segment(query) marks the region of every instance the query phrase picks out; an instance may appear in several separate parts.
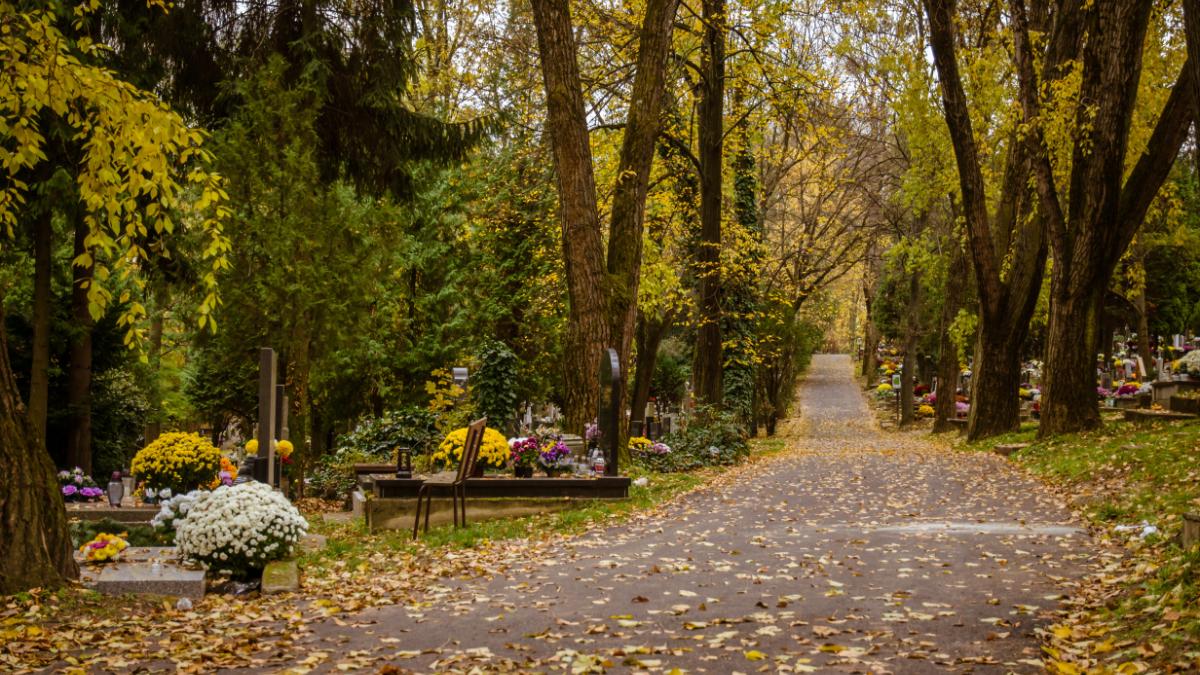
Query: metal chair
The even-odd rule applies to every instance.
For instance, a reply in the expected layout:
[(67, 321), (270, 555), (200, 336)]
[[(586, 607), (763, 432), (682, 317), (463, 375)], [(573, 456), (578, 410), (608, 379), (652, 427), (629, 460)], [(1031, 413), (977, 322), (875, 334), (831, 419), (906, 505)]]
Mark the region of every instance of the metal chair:
[(485, 430), (487, 417), (475, 421), (468, 428), (460, 463), (456, 472), (443, 472), (430, 477), (423, 482), (418, 492), (416, 510), (414, 518), (413, 539), (417, 539), (422, 516), (422, 501), (425, 502), (424, 517), (424, 531), (428, 532), (433, 493), (437, 491), (449, 492), (452, 498), (453, 519), (455, 528), (460, 526), (460, 502), (461, 504), (461, 526), (466, 526), (466, 481), (474, 471)]

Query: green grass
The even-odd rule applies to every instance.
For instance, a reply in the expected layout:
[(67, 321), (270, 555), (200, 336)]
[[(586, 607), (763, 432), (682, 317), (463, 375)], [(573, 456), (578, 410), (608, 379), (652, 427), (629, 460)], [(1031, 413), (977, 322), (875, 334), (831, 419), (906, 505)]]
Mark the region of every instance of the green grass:
[(1019, 431), (965, 445), (968, 449), (989, 451), (997, 444), (1027, 442), (1033, 445), (1016, 453), (1014, 459), (1041, 476), (1068, 487), (1092, 518), (1100, 522), (1126, 520), (1176, 523), (1182, 512), (1196, 506), (1200, 493), (1200, 424), (1157, 423), (1146, 426), (1119, 421), (1109, 423), (1099, 430), (1065, 435), (1038, 441), (1035, 425), (1028, 425)]
[(1099, 430), (1038, 440), (1035, 427), (962, 446), (969, 451), (990, 451), (996, 444), (1026, 442), (1033, 444), (1013, 454), (1012, 459), (1061, 488), (1096, 526), (1103, 528), (1146, 521), (1158, 527), (1161, 533), (1144, 539), (1128, 535), (1114, 535), (1131, 553), (1120, 570), (1110, 573), (1124, 584), (1122, 593), (1091, 609), (1089, 619), (1092, 641), (1110, 651), (1093, 655), (1107, 662), (1142, 661), (1157, 670), (1191, 671), (1200, 665), (1200, 555), (1200, 549), (1181, 550), (1175, 541), (1185, 512), (1200, 511), (1200, 423), (1160, 423), (1136, 425), (1122, 421), (1109, 421)]

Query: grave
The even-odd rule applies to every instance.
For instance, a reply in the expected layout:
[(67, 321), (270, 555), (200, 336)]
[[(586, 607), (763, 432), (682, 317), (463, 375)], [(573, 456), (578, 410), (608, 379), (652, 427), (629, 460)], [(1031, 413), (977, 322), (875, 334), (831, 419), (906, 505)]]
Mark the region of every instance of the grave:
[(1142, 409), (1130, 409), (1124, 411), (1124, 420), (1136, 424), (1145, 424), (1162, 421), (1171, 422), (1178, 422), (1197, 419), (1198, 415), (1166, 411), (1161, 411)]
[(98, 520), (109, 519), (122, 523), (149, 523), (159, 511), (159, 506), (153, 505), (112, 507), (106, 503), (67, 503), (67, 514), (69, 519), (90, 520)]
[(621, 372), (618, 354), (615, 349), (606, 348), (601, 355), (599, 369), (600, 393), (599, 409), (597, 418), (601, 436), (600, 440), (601, 448), (605, 455), (605, 476), (618, 477), (618, 465), (621, 415), (622, 415), (620, 394)]
[(1188, 549), (1200, 543), (1200, 513), (1185, 513), (1183, 516), (1183, 527), (1180, 536), (1180, 542), (1181, 548)]
[(281, 560), (268, 563), (263, 571), (260, 589), (262, 594), (267, 594), (298, 591), (300, 587), (299, 570), (295, 560)]
[(205, 591), (205, 573), (204, 569), (187, 567), (178, 562), (174, 547), (130, 547), (122, 552), (118, 561), (98, 565), (81, 562), (82, 554), (77, 553), (76, 557), (80, 562), (80, 581), (84, 586), (109, 595), (134, 594), (149, 594), (202, 599)]

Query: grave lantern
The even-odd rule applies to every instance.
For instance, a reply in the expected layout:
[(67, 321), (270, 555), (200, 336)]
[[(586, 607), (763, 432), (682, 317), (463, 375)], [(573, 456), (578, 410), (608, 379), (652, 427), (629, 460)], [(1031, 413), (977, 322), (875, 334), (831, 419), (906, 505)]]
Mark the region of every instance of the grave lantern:
[(111, 507), (115, 508), (119, 507), (123, 498), (125, 492), (125, 488), (120, 471), (113, 471), (110, 482), (107, 487), (107, 493), (109, 501)]
[(403, 479), (412, 478), (412, 456), (411, 449), (407, 447), (397, 447), (397, 466), (396, 477)]
[(464, 388), (469, 378), (468, 368), (464, 367), (454, 367), (452, 370), (453, 383)]

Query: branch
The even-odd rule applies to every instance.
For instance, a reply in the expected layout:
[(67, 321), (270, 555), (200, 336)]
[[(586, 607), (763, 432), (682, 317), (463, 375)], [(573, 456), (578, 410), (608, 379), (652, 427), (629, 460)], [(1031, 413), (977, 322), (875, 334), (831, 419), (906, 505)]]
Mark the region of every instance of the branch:
[(952, 0), (923, 0), (929, 20), (929, 38), (942, 91), (945, 116), (956, 158), (964, 210), (981, 299), (994, 310), (1001, 281), (990, 232), (986, 201), (986, 194), (966, 97), (959, 70), (955, 51), (952, 9)]
[[(1118, 250), (1124, 251), (1141, 225), (1148, 209), (1169, 173), (1180, 148), (1187, 137), (1189, 127), (1196, 116), (1199, 88), (1195, 71), (1200, 70), (1200, 62), (1192, 54), (1194, 49), (1200, 52), (1200, 42), (1195, 43), (1189, 29), (1188, 42), (1189, 56), (1175, 83), (1146, 147), (1123, 186), (1117, 220), (1121, 244)], [(1185, 0), (1185, 7), (1196, 4), (1198, 0)]]

